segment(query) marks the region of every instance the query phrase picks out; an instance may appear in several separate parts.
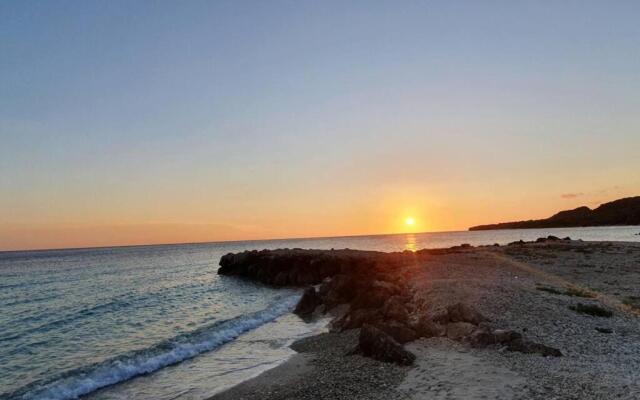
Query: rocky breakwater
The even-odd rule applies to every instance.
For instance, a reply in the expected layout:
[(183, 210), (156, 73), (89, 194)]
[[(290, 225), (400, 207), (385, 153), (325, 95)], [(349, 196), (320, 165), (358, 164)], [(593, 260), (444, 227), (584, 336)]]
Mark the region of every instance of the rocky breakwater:
[(424, 315), (414, 303), (414, 288), (410, 286), (412, 269), (424, 257), (449, 252), (468, 251), (472, 248), (468, 245), (437, 251), (401, 252), (391, 253), (345, 250), (310, 250), (294, 249), (250, 251), (222, 256), (218, 274), (236, 276), (278, 286), (303, 286), (307, 287), (295, 310), (296, 314), (307, 319), (319, 313), (325, 313), (341, 305), (348, 309), (336, 317), (329, 326), (333, 332), (360, 328), (359, 345), (349, 354), (359, 354), (387, 362), (409, 365), (413, 363), (415, 356), (403, 348), (403, 344), (424, 337), (447, 337), (452, 340), (466, 342), (475, 347), (500, 347), (512, 351), (541, 354), (547, 356), (561, 356), (560, 351), (540, 344), (528, 341), (518, 332), (500, 330), (470, 305), (455, 302), (430, 315)]
[(407, 252), (393, 253), (387, 253), (370, 251), (344, 250), (315, 250), (293, 249), (280, 249), (276, 250), (248, 251), (238, 253), (229, 253), (221, 258), (218, 274), (225, 275), (237, 276), (276, 286), (303, 286), (320, 284), (325, 279), (340, 275), (344, 275), (362, 281), (378, 274), (382, 274), (412, 261), (414, 253)]

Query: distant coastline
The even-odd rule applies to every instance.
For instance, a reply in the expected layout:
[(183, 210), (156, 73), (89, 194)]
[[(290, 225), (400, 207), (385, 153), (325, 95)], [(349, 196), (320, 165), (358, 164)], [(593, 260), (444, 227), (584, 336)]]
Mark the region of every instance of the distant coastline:
[(469, 231), (505, 229), (557, 228), (600, 226), (640, 225), (640, 196), (624, 198), (603, 204), (593, 210), (585, 206), (580, 207), (572, 210), (561, 211), (550, 217), (545, 219), (508, 222), (474, 226), (469, 228)]

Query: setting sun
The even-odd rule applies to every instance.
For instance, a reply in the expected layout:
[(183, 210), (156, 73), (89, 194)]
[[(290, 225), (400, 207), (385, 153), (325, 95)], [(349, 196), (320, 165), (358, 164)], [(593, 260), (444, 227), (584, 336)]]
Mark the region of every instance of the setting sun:
[(411, 226), (415, 224), (415, 219), (412, 217), (408, 217), (407, 219), (406, 217), (405, 224)]

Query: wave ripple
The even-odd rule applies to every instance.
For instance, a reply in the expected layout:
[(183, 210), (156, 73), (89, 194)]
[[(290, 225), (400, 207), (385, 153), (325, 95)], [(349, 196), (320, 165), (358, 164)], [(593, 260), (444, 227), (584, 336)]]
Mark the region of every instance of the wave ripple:
[(242, 334), (274, 320), (292, 310), (299, 299), (299, 295), (291, 295), (263, 310), (206, 326), (189, 333), (181, 335), (146, 349), (133, 352), (97, 364), (67, 372), (46, 382), (35, 382), (8, 394), (0, 395), (0, 399), (49, 400), (61, 400), (74, 399), (92, 392), (98, 389), (127, 380), (139, 375), (150, 373), (162, 368), (196, 356), (204, 352), (210, 351), (236, 338)]

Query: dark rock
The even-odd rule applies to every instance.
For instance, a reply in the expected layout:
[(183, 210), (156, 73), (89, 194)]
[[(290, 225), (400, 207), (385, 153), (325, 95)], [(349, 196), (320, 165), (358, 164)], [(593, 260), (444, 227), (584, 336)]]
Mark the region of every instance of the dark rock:
[(510, 330), (495, 330), (491, 333), (493, 333), (496, 343), (500, 344), (504, 344), (522, 338), (522, 334), (518, 332)]
[(390, 336), (399, 343), (402, 344), (416, 340), (418, 337), (417, 333), (412, 329), (405, 325), (396, 321), (385, 321), (381, 322), (375, 323), (375, 327), (381, 330)]
[(357, 353), (385, 362), (392, 362), (401, 365), (412, 365), (416, 356), (406, 350), (396, 341), (389, 335), (372, 325), (364, 324), (360, 332)]
[(475, 330), (476, 326), (470, 323), (466, 322), (453, 322), (446, 325), (446, 334), (449, 339), (454, 340), (460, 340), (468, 336)]
[(291, 280), (300, 286), (318, 283), (319, 280), (317, 274), (312, 270), (308, 268), (304, 268), (299, 271), (299, 273)]
[(483, 327), (479, 327), (473, 331), (469, 336), (468, 334), (468, 340), (472, 347), (479, 348), (483, 348), (496, 343), (496, 339), (493, 333), (487, 328)]
[(338, 331), (359, 328), (365, 324), (375, 325), (379, 323), (383, 320), (382, 314), (379, 309), (350, 309), (345, 315), (331, 323), (331, 330)]
[(278, 286), (297, 285), (314, 285), (320, 283), (323, 279), (340, 274), (359, 275), (366, 276), (376, 272), (377, 264), (383, 262), (390, 265), (395, 263), (399, 264), (406, 263), (407, 258), (394, 253), (387, 254), (378, 252), (347, 250), (331, 251), (325, 250), (281, 249), (277, 250), (248, 251), (227, 254), (220, 259), (220, 267), (217, 274), (238, 276)]
[(474, 307), (461, 303), (457, 303), (448, 307), (447, 308), (447, 312), (450, 322), (467, 322), (476, 325), (487, 320), (484, 316), (477, 311)]
[(351, 302), (351, 307), (355, 309), (370, 308), (382, 308), (384, 304), (389, 297), (389, 294), (382, 291), (376, 291), (378, 290), (369, 292), (365, 291), (358, 294), (356, 298)]
[(431, 319), (427, 318), (421, 318), (413, 327), (419, 337), (425, 337), (425, 338), (446, 336), (446, 326), (436, 322)]
[(558, 241), (562, 240), (558, 237), (553, 235), (549, 235), (546, 237), (541, 237), (537, 239), (536, 240), (537, 243), (541, 243), (549, 241)]
[(592, 316), (609, 318), (613, 316), (613, 312), (600, 306), (596, 304), (590, 304), (576, 303), (578, 304), (569, 306), (569, 308), (579, 313), (587, 314)]
[(383, 291), (389, 294), (389, 297), (394, 296), (392, 295), (400, 294), (402, 291), (401, 287), (396, 284), (392, 282), (390, 277), (385, 277), (389, 280), (373, 280), (371, 284), (371, 290)]
[(273, 283), (274, 285), (279, 286), (283, 286), (287, 285), (288, 281), (288, 273), (283, 271), (284, 272), (279, 272), (275, 277)]
[(407, 309), (405, 305), (407, 300), (402, 297), (397, 295), (389, 298), (384, 304), (382, 312), (385, 318), (394, 320), (405, 323), (409, 320), (409, 314)]
[(500, 344), (504, 345), (509, 343), (512, 341), (522, 339), (522, 335), (519, 332), (507, 330), (500, 330), (500, 329), (491, 331), (488, 327), (478, 327), (468, 336), (468, 340), (472, 347), (483, 348), (495, 344)]
[(482, 348), (496, 344), (506, 345), (508, 350), (531, 354), (539, 354), (546, 356), (560, 357), (562, 354), (559, 350), (548, 346), (523, 339), (522, 335), (516, 331), (496, 330), (492, 332), (487, 327), (479, 327), (466, 337), (473, 348)]
[(383, 281), (375, 280), (370, 285), (368, 288), (360, 290), (356, 297), (352, 302), (352, 307), (356, 309), (361, 308), (381, 308), (389, 298), (401, 292), (400, 288), (396, 285), (392, 283)]
[(450, 321), (448, 312), (445, 310), (435, 314), (430, 318), (429, 319), (434, 322), (444, 325), (445, 325)]
[(311, 315), (318, 306), (322, 304), (322, 300), (316, 291), (315, 287), (308, 287), (304, 292), (294, 311), (295, 314), (303, 317), (307, 317)]
[(509, 351), (513, 351), (530, 354), (540, 354), (544, 356), (548, 356), (559, 357), (563, 354), (557, 349), (541, 344), (530, 341), (521, 338), (511, 341), (507, 344), (507, 348)]
[(321, 285), (319, 291), (320, 296), (322, 297), (325, 304), (330, 308), (334, 307), (334, 306), (348, 302), (356, 295), (358, 288), (355, 279), (343, 274), (340, 274), (335, 276)]
[(595, 330), (601, 333), (609, 334), (613, 333), (613, 330), (609, 328), (601, 327), (596, 327)]
[(325, 314), (329, 311), (328, 310), (325, 304), (321, 304), (314, 310), (314, 314), (315, 313), (319, 315)]

